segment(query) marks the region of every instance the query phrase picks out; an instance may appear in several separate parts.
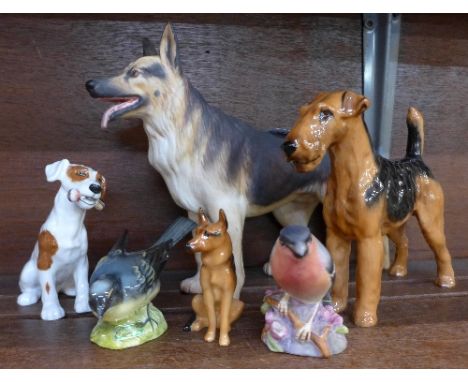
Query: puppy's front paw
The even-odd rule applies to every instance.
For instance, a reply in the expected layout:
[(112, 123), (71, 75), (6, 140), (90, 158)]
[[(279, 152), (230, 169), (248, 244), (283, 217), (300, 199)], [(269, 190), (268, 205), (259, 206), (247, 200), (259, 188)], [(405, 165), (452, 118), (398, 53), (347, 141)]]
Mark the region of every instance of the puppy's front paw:
[(41, 312), (41, 318), (44, 320), (56, 320), (61, 318), (65, 316), (65, 313), (63, 308), (59, 305), (49, 304), (51, 305), (44, 305)]
[(90, 312), (91, 310), (89, 304), (88, 298), (86, 297), (84, 298), (76, 298), (75, 301), (74, 308), (76, 313), (81, 313)]
[(198, 274), (190, 278), (188, 278), (182, 281), (180, 285), (180, 289), (185, 293), (194, 294), (200, 294), (203, 292), (202, 291), (200, 283), (199, 276)]

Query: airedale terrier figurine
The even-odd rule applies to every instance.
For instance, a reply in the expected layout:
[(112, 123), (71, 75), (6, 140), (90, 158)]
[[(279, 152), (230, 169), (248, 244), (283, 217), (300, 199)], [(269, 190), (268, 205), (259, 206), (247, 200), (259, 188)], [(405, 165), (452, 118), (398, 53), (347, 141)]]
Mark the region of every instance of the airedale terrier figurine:
[(200, 225), (196, 228), (194, 238), (185, 245), (192, 253), (201, 253), (202, 264), (201, 271), (201, 278), (202, 294), (195, 295), (192, 301), (192, 306), (197, 317), (189, 329), (196, 332), (208, 326), (205, 341), (210, 342), (214, 341), (217, 327), (220, 328), (219, 345), (227, 347), (230, 343), (229, 334), (231, 323), (238, 319), (242, 312), (244, 303), (233, 297), (237, 281), (233, 262), (231, 241), (228, 231), (228, 223), (223, 209), (219, 210), (219, 220), (215, 223), (211, 223), (201, 208), (198, 217)]
[(346, 307), (348, 295), (349, 259), (352, 239), (357, 241), (356, 301), (353, 319), (358, 326), (369, 327), (377, 324), (377, 308), (380, 297), (383, 250), (382, 235), (387, 235), (396, 245), (396, 257), (389, 273), (396, 276), (403, 276), (407, 274), (408, 240), (404, 232), (405, 225), (412, 214), (416, 216), (424, 236), (435, 255), (437, 266), (437, 285), (449, 288), (455, 286), (455, 279), (444, 231), (444, 196), (441, 186), (434, 178), (431, 171), (422, 160), (424, 138), (423, 117), (415, 108), (410, 107), (407, 115), (408, 137), (405, 159), (392, 161), (375, 154), (362, 114), (370, 104), (366, 97), (349, 91), (331, 93), (322, 93), (300, 109), (300, 117), (286, 138), (283, 148), (289, 160), (299, 172), (312, 171), (320, 164), (327, 150), (330, 154), (332, 169), (324, 202), (324, 216), (327, 228), (327, 245), (336, 266), (336, 277), (332, 293), (335, 310), (342, 311)]

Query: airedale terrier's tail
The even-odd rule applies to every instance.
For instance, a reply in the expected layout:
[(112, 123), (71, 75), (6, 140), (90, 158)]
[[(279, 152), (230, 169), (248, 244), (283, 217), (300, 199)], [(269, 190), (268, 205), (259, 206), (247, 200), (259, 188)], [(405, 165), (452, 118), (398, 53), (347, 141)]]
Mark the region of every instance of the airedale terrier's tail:
[(424, 122), (422, 114), (414, 107), (410, 107), (408, 110), (407, 119), (408, 136), (407, 140), (406, 157), (410, 158), (414, 158), (421, 157), (423, 152), (424, 142)]

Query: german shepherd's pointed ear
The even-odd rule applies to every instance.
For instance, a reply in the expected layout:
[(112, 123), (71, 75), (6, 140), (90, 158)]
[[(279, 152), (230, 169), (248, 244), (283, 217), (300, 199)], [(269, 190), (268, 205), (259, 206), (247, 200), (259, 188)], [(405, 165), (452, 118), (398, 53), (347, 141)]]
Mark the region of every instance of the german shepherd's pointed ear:
[(356, 116), (361, 114), (370, 106), (370, 102), (365, 96), (357, 94), (351, 91), (345, 91), (342, 96), (342, 111), (346, 117), (351, 117)]
[(155, 46), (149, 39), (145, 37), (142, 42), (143, 48), (143, 56), (157, 56), (157, 51)]
[(228, 229), (228, 222), (225, 213), (223, 209), (220, 209), (219, 212), (219, 216), (218, 221), (223, 225), (225, 229)]
[(198, 224), (201, 225), (206, 225), (210, 223), (210, 222), (203, 209), (201, 208), (200, 207), (198, 214)]
[(170, 23), (168, 23), (165, 28), (161, 41), (160, 46), (160, 56), (162, 63), (166, 65), (171, 67), (176, 70), (180, 70), (177, 49), (177, 42)]

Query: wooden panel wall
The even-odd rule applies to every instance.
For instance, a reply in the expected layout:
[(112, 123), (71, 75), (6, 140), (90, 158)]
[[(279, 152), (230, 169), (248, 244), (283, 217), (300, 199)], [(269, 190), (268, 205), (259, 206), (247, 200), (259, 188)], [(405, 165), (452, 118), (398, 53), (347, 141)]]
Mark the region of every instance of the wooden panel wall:
[[(158, 42), (165, 23), (171, 21), (177, 34), (184, 72), (210, 102), (262, 129), (291, 126), (295, 119), (298, 107), (318, 91), (348, 88), (361, 92), (361, 41), (360, 16), (320, 15), (265, 15), (163, 15), (101, 16), (79, 15), (54, 16), (2, 15), (0, 19), (0, 215), (0, 273), (17, 273), (29, 256), (39, 228), (50, 210), (58, 184), (47, 184), (43, 170), (45, 164), (64, 158), (94, 166), (106, 175), (111, 186), (104, 212), (90, 211), (87, 217), (91, 265), (103, 255), (124, 228), (131, 230), (130, 248), (144, 247), (181, 212), (172, 201), (161, 178), (149, 165), (146, 158), (147, 140), (139, 121), (119, 121), (111, 124), (109, 131), (101, 131), (98, 124), (105, 107), (89, 97), (84, 88), (86, 79), (114, 74), (140, 55), (142, 37), (147, 36)], [(419, 107), (426, 117), (425, 159), (446, 190), (447, 239), (454, 257), (467, 257), (464, 227), (468, 206), (465, 196), (468, 190), (466, 141), (468, 136), (466, 98), (468, 86), (468, 17), (463, 15), (404, 15), (397, 82), (392, 149), (392, 157), (401, 157), (406, 141), (405, 114), (409, 104)], [(270, 215), (248, 220), (244, 244), (246, 265), (261, 265), (266, 260), (279, 227)], [(412, 259), (432, 256), (413, 220), (408, 230)], [(169, 264), (169, 268), (190, 268), (194, 260), (179, 247)], [(319, 236), (324, 234), (318, 210), (312, 224)]]
[[(50, 210), (58, 184), (46, 184), (43, 168), (46, 164), (63, 158), (91, 165), (103, 173), (110, 183), (106, 209), (101, 212), (89, 211), (87, 219), (91, 265), (104, 254), (125, 227), (130, 229), (130, 248), (144, 247), (173, 219), (182, 212), (173, 203), (160, 176), (149, 165), (146, 158), (147, 141), (139, 121), (120, 121), (112, 124), (109, 131), (101, 131), (99, 125), (104, 106), (89, 97), (83, 85), (87, 79), (115, 74), (140, 55), (142, 37), (147, 36), (158, 42), (166, 22), (171, 20), (178, 38), (183, 69), (192, 82), (210, 102), (262, 129), (291, 126), (295, 119), (298, 107), (320, 90), (339, 88), (361, 89), (361, 36), (359, 15), (345, 16), (274, 15), (256, 16), (233, 15), (181, 16), (81, 16), (20, 16), (2, 15), (0, 22), (0, 273), (18, 273), (30, 254), (39, 228)], [(244, 244), (246, 265), (261, 265), (267, 258), (279, 228), (271, 216), (249, 220)], [(194, 260), (181, 249), (175, 253), (168, 267), (190, 268)], [(314, 222), (315, 232), (323, 233), (318, 213)]]
[[(468, 137), (468, 109), (466, 102), (468, 95), (468, 15), (403, 15), (396, 89), (396, 98), (392, 139), (392, 157), (400, 157), (405, 153), (407, 135), (405, 120), (408, 106), (413, 105), (423, 112), (425, 119), (425, 137), (424, 160), (432, 169), (436, 178), (441, 182), (445, 192), (446, 205), (445, 212), (447, 242), (453, 256), (460, 257), (468, 257), (467, 235), (465, 231), (468, 211), (468, 152), (466, 148)], [(409, 225), (408, 234), (410, 241), (410, 258), (433, 257), (423, 238), (416, 221), (412, 219)]]

